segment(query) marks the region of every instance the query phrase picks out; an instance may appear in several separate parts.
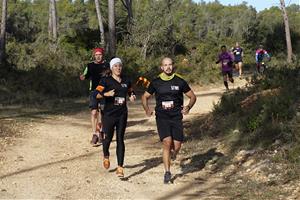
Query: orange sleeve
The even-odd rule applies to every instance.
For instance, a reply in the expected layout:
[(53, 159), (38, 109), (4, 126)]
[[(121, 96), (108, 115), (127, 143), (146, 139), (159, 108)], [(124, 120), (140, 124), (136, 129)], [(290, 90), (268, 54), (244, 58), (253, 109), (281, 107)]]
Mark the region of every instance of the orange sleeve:
[(104, 87), (100, 85), (99, 84), (96, 88), (97, 91), (102, 92), (104, 89)]

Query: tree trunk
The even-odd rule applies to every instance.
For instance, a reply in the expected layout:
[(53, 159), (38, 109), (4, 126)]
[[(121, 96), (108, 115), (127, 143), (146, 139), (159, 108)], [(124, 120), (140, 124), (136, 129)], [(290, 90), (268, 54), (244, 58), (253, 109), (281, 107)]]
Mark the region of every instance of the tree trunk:
[(132, 0), (121, 0), (122, 3), (127, 11), (128, 17), (127, 26), (128, 32), (131, 32), (131, 30), (133, 23), (133, 15), (132, 4)]
[(97, 16), (99, 25), (100, 35), (100, 43), (101, 47), (105, 48), (105, 40), (104, 29), (102, 17), (100, 9), (100, 5), (99, 0), (95, 0), (95, 4)]
[(50, 1), (49, 2), (49, 8), (48, 15), (49, 13), (48, 24), (48, 36), (49, 40), (52, 40), (52, 29), (53, 31), (52, 22), (51, 6), (52, 8), (51, 4), (52, 5)]
[(56, 43), (57, 39), (57, 17), (56, 8), (56, 4), (55, 0), (49, 0), (49, 26), (48, 24), (50, 38), (49, 38), (52, 42)]
[(115, 15), (115, 0), (108, 0), (108, 13), (109, 33), (110, 38), (109, 39), (109, 54), (111, 57), (115, 56), (116, 50), (116, 38)]
[(280, 0), (281, 7), (283, 15), (284, 22), (285, 26), (286, 39), (287, 49), (287, 62), (290, 63), (292, 62), (292, 46), (291, 42), (290, 29), (289, 24), (288, 17), (285, 6), (285, 2), (284, 0)]
[(148, 44), (150, 40), (151, 36), (150, 32), (146, 38), (145, 36), (145, 40), (143, 42), (143, 46), (141, 51), (141, 55), (143, 58), (143, 60), (146, 60), (147, 56)]
[(7, 0), (2, 0), (2, 14), (1, 23), (0, 40), (0, 63), (3, 64), (5, 60), (5, 50), (6, 36), (5, 38), (6, 34), (6, 25), (7, 9)]

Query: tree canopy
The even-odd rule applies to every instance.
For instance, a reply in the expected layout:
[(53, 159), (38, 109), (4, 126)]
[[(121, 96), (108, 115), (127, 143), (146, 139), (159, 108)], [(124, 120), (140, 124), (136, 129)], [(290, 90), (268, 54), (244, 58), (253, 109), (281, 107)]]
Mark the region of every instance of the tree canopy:
[[(216, 1), (207, 3), (203, 2), (196, 3), (191, 0), (178, 0), (120, 1), (116, 0), (115, 4), (117, 47), (116, 55), (123, 59), (127, 70), (134, 79), (141, 73), (151, 76), (157, 73), (157, 67), (159, 63), (159, 58), (166, 55), (174, 57), (179, 72), (192, 81), (200, 83), (214, 80), (207, 74), (216, 74), (218, 70), (214, 70), (214, 61), (221, 45), (233, 46), (237, 40), (245, 50), (245, 62), (250, 64), (254, 62), (254, 53), (257, 46), (262, 43), (268, 51), (279, 60), (285, 57), (286, 47), (284, 25), (280, 8), (274, 7), (258, 12), (246, 3), (233, 6), (225, 6)], [(7, 35), (6, 48), (8, 68), (27, 71), (38, 68), (54, 70), (60, 73), (69, 73), (75, 76), (82, 71), (85, 65), (91, 58), (91, 49), (100, 45), (99, 28), (94, 0), (56, 0), (58, 32), (57, 47), (56, 52), (49, 52), (48, 30), (49, 2), (44, 0), (15, 0), (8, 2), (7, 19)], [(299, 5), (290, 5), (287, 9), (289, 17), (292, 41), (296, 60), (300, 50), (300, 18)], [(108, 4), (107, 0), (100, 0), (100, 6), (106, 39), (108, 36)], [(182, 62), (185, 57), (189, 62)], [(128, 9), (128, 5), (133, 7)]]

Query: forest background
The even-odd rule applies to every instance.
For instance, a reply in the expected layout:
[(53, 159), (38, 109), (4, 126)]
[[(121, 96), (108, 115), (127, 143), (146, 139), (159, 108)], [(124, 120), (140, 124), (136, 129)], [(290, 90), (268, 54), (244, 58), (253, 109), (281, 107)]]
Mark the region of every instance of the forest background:
[[(174, 57), (178, 72), (193, 83), (203, 85), (219, 81), (219, 68), (214, 64), (221, 45), (226, 45), (230, 48), (238, 41), (245, 50), (245, 68), (254, 69), (255, 63), (255, 50), (259, 44), (263, 44), (267, 50), (272, 54), (272, 66), (282, 66), (286, 57), (286, 46), (284, 25), (281, 10), (278, 6), (258, 12), (246, 3), (233, 6), (224, 6), (217, 1), (208, 3), (196, 3), (190, 0), (154, 1), (156, 0), (143, 1), (139, 0), (131, 2), (131, 15), (124, 5), (124, 1), (115, 1), (116, 38), (117, 42), (116, 56), (123, 58), (126, 73), (134, 80), (141, 76), (145, 76), (151, 80), (158, 72), (159, 61), (162, 56), (168, 55)], [(6, 33), (6, 62), (1, 66), (0, 81), (0, 102), (5, 104), (18, 103), (41, 103), (47, 98), (64, 98), (86, 96), (88, 89), (87, 83), (80, 82), (78, 77), (88, 62), (92, 60), (92, 48), (100, 46), (100, 34), (94, 0), (60, 0), (56, 2), (57, 16), (57, 39), (55, 51), (48, 36), (49, 2), (44, 0), (15, 0), (8, 1)], [(294, 57), (294, 64), (299, 62), (300, 42), (300, 18), (299, 5), (291, 4), (287, 8), (289, 18)], [(106, 39), (108, 39), (108, 1), (100, 1), (100, 6)], [(110, 59), (111, 55), (106, 54), (106, 60)]]

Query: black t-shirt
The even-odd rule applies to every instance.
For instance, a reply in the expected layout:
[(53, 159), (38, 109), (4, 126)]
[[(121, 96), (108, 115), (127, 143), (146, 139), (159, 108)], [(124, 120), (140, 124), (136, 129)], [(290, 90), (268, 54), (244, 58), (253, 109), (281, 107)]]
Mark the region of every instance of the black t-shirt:
[(117, 117), (121, 115), (125, 112), (127, 112), (127, 105), (126, 101), (127, 95), (132, 93), (133, 91), (132, 89), (130, 80), (123, 76), (121, 78), (121, 83), (116, 80), (111, 76), (103, 78), (102, 78), (98, 87), (97, 88), (98, 92), (99, 90), (102, 96), (103, 96), (104, 93), (114, 89), (115, 95), (112, 97), (104, 97), (105, 99), (105, 104), (104, 109), (103, 111), (104, 115), (110, 116)]
[(182, 114), (181, 112), (183, 104), (183, 94), (189, 92), (191, 89), (185, 80), (176, 75), (171, 80), (165, 81), (163, 80), (159, 77), (153, 80), (150, 84), (147, 90), (147, 92), (151, 94), (155, 94), (156, 102), (155, 113), (156, 111), (156, 116), (164, 118), (170, 118), (177, 117), (182, 118)]
[(243, 49), (239, 47), (235, 47), (235, 49), (234, 47), (232, 51), (234, 56), (234, 61), (242, 61), (242, 57)]
[(102, 77), (103, 78), (105, 74), (105, 73), (109, 68), (109, 64), (105, 62), (101, 63), (97, 63), (93, 62), (92, 63), (88, 63), (87, 68), (87, 73), (85, 75), (85, 79), (91, 79), (91, 90), (95, 90), (95, 89), (98, 85)]

